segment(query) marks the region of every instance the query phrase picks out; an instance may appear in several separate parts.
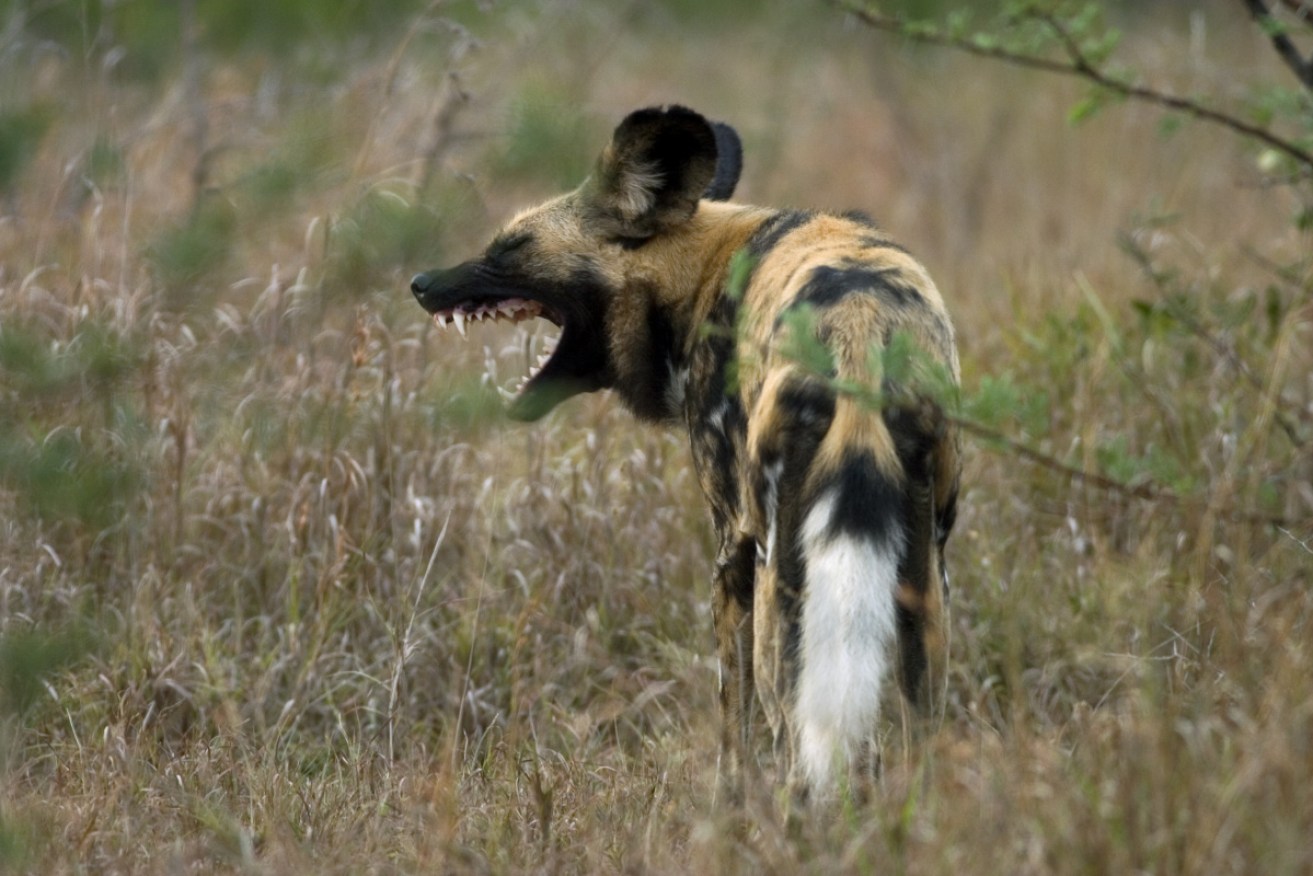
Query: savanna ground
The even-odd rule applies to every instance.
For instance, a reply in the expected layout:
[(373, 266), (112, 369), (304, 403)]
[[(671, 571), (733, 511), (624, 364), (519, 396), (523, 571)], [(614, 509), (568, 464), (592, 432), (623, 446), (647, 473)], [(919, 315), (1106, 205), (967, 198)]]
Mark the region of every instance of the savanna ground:
[[(1079, 873), (1313, 873), (1313, 266), (1308, 172), (1229, 130), (1131, 101), (1092, 111), (1086, 84), (877, 33), (826, 4), (462, 3), (176, 3), (0, 3), (0, 872), (670, 872)], [(870, 211), (931, 267), (957, 320), (970, 434), (961, 517), (948, 549), (953, 580), (952, 664), (946, 724), (921, 750), (905, 752), (892, 702), (885, 781), (874, 802), (785, 829), (767, 792), (749, 796), (745, 832), (713, 804), (717, 716), (709, 599), (710, 532), (682, 436), (640, 428), (604, 396), (576, 399), (537, 426), (505, 424), (495, 389), (524, 372), (544, 330), (477, 326), (466, 343), (433, 329), (405, 289), (410, 273), (469, 256), (514, 209), (579, 181), (614, 123), (630, 108), (675, 100), (737, 125), (746, 145), (742, 201)], [(1108, 62), (1158, 89), (1194, 96), (1308, 147), (1311, 103), (1239, 2), (1108, 4), (1106, 19), (1125, 33)]]

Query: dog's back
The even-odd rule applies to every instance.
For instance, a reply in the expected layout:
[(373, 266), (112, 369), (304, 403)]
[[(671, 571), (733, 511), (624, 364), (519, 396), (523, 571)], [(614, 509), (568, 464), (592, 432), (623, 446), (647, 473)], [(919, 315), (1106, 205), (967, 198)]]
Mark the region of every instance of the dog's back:
[(757, 684), (771, 718), (806, 786), (822, 794), (834, 784), (836, 766), (860, 771), (871, 762), (880, 693), (897, 640), (901, 684), (911, 700), (928, 706), (927, 668), (938, 669), (944, 658), (942, 540), (951, 524), (958, 474), (956, 437), (933, 399), (910, 396), (893, 383), (906, 375), (882, 374), (883, 351), (900, 334), (913, 350), (955, 383), (958, 371), (952, 329), (936, 287), (920, 265), (863, 217), (784, 212), (766, 220), (747, 246), (753, 262), (743, 290), (739, 348), (740, 392), (748, 415), (744, 481), (759, 555), (756, 613)]

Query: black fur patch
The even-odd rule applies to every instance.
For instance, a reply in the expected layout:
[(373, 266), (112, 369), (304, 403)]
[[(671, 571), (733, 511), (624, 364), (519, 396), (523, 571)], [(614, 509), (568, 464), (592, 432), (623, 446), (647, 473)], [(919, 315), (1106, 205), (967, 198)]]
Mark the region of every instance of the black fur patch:
[(840, 267), (823, 265), (814, 269), (799, 292), (796, 301), (809, 303), (817, 307), (828, 307), (855, 293), (875, 294), (904, 306), (912, 302), (917, 293), (904, 285), (893, 280), (899, 274), (895, 268), (876, 269), (865, 265), (847, 265)]
[(726, 340), (732, 348), (732, 340), (737, 329), (739, 301), (735, 296), (728, 294), (720, 294), (707, 317), (705, 329), (709, 334)]
[(937, 547), (942, 551), (955, 524), (957, 512), (958, 489), (955, 485), (946, 502), (937, 514), (935, 539)]
[(901, 605), (896, 605), (895, 611), (899, 657), (900, 686), (912, 701), (916, 701), (921, 695), (921, 687), (928, 665), (928, 660), (922, 638), (924, 627), (924, 618)]
[(910, 255), (910, 251), (900, 244), (890, 239), (876, 235), (865, 235), (859, 240), (864, 249), (888, 249)]
[(823, 496), (829, 488), (836, 490), (837, 494), (827, 533), (832, 537), (844, 535), (869, 539), (883, 545), (897, 543), (905, 529), (907, 493), (896, 480), (877, 466), (874, 458), (864, 453), (852, 453), (844, 459), (838, 472), (819, 488), (816, 495)]
[(839, 214), (840, 217), (861, 225), (874, 229), (880, 228), (877, 222), (869, 213), (859, 209), (850, 209)]
[[(831, 307), (853, 294), (874, 295), (890, 308), (924, 307), (927, 303), (915, 286), (902, 280), (902, 273), (896, 268), (875, 268), (857, 263), (848, 262), (838, 267), (825, 265), (814, 268), (792, 303), (775, 320), (772, 331), (778, 331), (786, 322), (791, 311), (800, 304), (807, 304), (820, 309)], [(886, 346), (890, 343), (890, 335), (881, 339)], [(826, 342), (825, 332), (821, 333), (820, 340)]]
[(648, 243), (653, 238), (647, 237), (633, 237), (615, 236), (612, 241), (628, 251), (638, 250)]
[[(883, 418), (893, 440), (898, 457), (909, 480), (915, 483), (924, 483), (930, 481), (932, 457), (938, 437), (933, 426), (929, 425), (929, 402), (909, 404), (890, 404), (883, 409)], [(882, 388), (884, 394), (893, 398), (897, 393), (897, 388), (886, 381)]]
[(704, 337), (694, 348), (688, 362), (689, 376), (685, 399), (687, 424), (692, 444), (694, 464), (711, 507), (713, 523), (718, 533), (723, 535), (739, 511), (739, 485), (734, 481), (746, 431), (746, 416), (738, 393), (731, 390), (730, 373), (735, 356), (735, 336), (738, 302), (731, 295), (721, 295), (703, 329)]
[[(744, 612), (752, 610), (756, 555), (756, 544), (750, 539), (740, 539), (734, 546), (730, 562), (733, 568), (733, 573), (729, 578), (729, 594)], [(747, 660), (751, 662), (751, 655), (746, 655)]]
[(733, 128), (723, 123), (713, 122), (712, 127), (715, 139), (717, 153), (716, 172), (703, 197), (710, 200), (724, 201), (731, 198), (739, 180), (742, 168), (742, 148), (740, 138)]
[(623, 380), (616, 383), (624, 388), (623, 399), (633, 413), (641, 419), (654, 422), (661, 421), (680, 413), (668, 409), (668, 389), (672, 374), (682, 366), (674, 327), (666, 310), (658, 305), (654, 297), (649, 299), (646, 322), (647, 334), (636, 340), (642, 351), (631, 359), (636, 369), (634, 373), (622, 375)]
[(752, 257), (754, 265), (768, 254), (789, 234), (811, 221), (815, 216), (814, 212), (799, 210), (783, 210), (776, 213), (762, 223), (749, 239), (746, 245), (748, 254)]
[(789, 438), (797, 440), (806, 435), (818, 445), (827, 431), (834, 415), (835, 405), (835, 396), (833, 391), (822, 383), (808, 380), (791, 383), (782, 388), (778, 397), (777, 405), (789, 412)]

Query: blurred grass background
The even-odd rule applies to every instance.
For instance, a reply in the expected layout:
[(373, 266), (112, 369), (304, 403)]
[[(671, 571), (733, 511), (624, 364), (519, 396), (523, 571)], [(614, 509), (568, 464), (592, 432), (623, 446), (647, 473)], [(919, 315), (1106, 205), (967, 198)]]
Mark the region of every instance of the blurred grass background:
[[(1308, 184), (1271, 185), (1270, 156), (1226, 132), (1123, 103), (1072, 125), (1084, 86), (872, 33), (826, 4), (787, 2), (278, 2), (0, 2), (0, 872), (698, 872), (736, 867), (764, 872), (1077, 872), (1292, 873), (1313, 871), (1313, 602), (1311, 294)], [(1068, 477), (994, 441), (971, 442), (960, 525), (949, 547), (955, 597), (949, 722), (925, 752), (905, 758), (892, 725), (885, 788), (870, 808), (787, 832), (766, 799), (750, 799), (746, 835), (711, 807), (717, 722), (708, 587), (713, 547), (682, 436), (639, 428), (603, 396), (578, 399), (534, 428), (504, 424), (495, 388), (522, 374), (542, 331), (483, 327), (465, 343), (435, 332), (405, 288), (412, 272), (468, 257), (513, 210), (578, 182), (624, 112), (675, 100), (737, 125), (746, 143), (742, 201), (870, 211), (929, 265), (959, 325), (968, 415), (1020, 445), (1080, 469), (1185, 498), (1148, 503)], [(1313, 113), (1238, 2), (1101, 4), (1124, 37), (1114, 59), (1157, 87), (1197, 95), (1306, 139)], [(897, 4), (914, 15), (995, 8), (943, 1)]]

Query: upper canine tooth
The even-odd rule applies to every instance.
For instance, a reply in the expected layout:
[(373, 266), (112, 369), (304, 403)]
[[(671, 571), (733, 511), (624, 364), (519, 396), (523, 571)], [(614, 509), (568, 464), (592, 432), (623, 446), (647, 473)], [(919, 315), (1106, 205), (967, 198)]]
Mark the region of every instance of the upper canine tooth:
[(458, 330), (463, 338), (467, 338), (465, 323), (465, 314), (459, 310), (455, 310), (453, 313), (453, 319)]

